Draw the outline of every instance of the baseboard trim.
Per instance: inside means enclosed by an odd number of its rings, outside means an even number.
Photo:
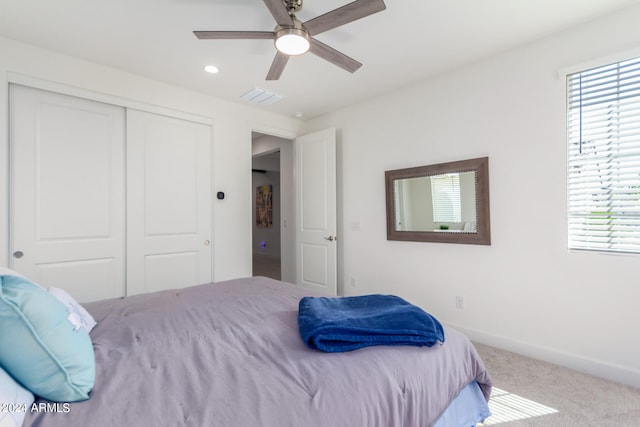
[[[584,373],[634,387],[640,389],[640,370],[585,357],[575,354],[564,352],[551,348],[532,344],[522,341],[463,327],[452,323],[442,322],[462,332],[473,341],[491,346],[525,356],[555,364]]]

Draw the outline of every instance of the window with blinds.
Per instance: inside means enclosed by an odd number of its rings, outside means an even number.
[[[433,214],[434,222],[447,222],[445,223],[461,222],[461,208],[460,185],[459,173],[452,173],[443,175],[431,176],[432,199],[433,209]]]
[[[569,75],[567,79],[568,133],[568,242],[570,248],[589,250],[640,253],[640,57],[625,61]]]

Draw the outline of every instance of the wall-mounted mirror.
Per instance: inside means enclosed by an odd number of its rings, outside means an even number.
[[[488,157],[403,169],[385,171],[387,226],[387,240],[458,243],[491,245],[490,225]]]

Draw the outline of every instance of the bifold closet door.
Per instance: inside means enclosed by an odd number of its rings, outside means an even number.
[[[10,85],[10,266],[44,285],[55,286],[65,289],[82,302],[125,295],[124,259],[125,243],[125,194],[124,190],[125,132],[125,108],[15,85]]]
[[[211,282],[211,126],[136,110],[127,110],[127,295]]]

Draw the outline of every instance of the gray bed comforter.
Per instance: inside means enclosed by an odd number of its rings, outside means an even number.
[[[312,293],[291,285],[265,278],[247,278],[92,303],[85,306],[99,323],[91,333],[96,356],[96,382],[89,401],[70,404],[69,411],[26,414],[25,427],[175,426],[276,427],[349,426],[430,426],[462,388],[473,380],[477,380],[486,398],[490,393],[491,381],[474,347],[465,336],[451,328],[445,328],[446,342],[430,348],[407,346],[375,346],[344,353],[323,353],[306,347],[300,337],[297,324],[297,307],[301,297]]]

